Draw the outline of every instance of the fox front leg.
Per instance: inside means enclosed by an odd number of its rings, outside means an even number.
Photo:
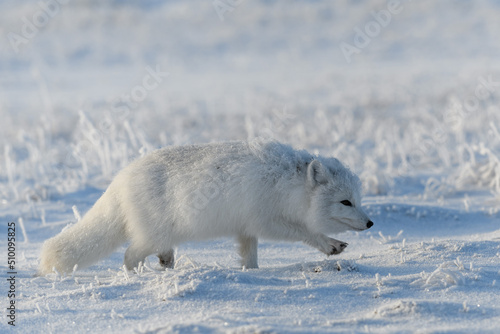
[[[238,237],[239,247],[239,253],[241,257],[241,265],[247,269],[258,269],[258,239],[255,237],[245,236],[241,235]]]
[[[316,248],[328,256],[332,255],[339,254],[349,245],[345,242],[330,238],[325,235],[321,234],[315,234],[304,240],[305,243],[311,246]]]
[[[329,255],[333,255],[340,254],[348,245],[348,243],[337,240],[332,238],[328,238],[329,240],[329,245],[331,246],[330,253],[326,254]]]

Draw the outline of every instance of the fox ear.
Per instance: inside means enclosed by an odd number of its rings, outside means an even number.
[[[319,160],[313,160],[308,167],[307,171],[307,175],[309,183],[312,187],[319,185],[328,183],[328,179],[327,172]]]

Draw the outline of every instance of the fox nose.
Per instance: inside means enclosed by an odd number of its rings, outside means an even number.
[[[372,221],[368,221],[367,226],[366,224],[367,228],[371,228],[374,224]]]

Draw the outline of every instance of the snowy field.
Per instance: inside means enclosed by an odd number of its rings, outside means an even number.
[[[500,325],[500,19],[499,1],[387,1],[149,0],[60,0],[5,0],[0,2],[0,187],[2,332],[44,333],[498,333]],[[328,257],[303,244],[260,240],[259,247],[260,270],[241,270],[233,239],[224,239],[184,245],[177,250],[176,268],[161,272],[154,256],[135,273],[121,269],[126,245],[96,265],[68,276],[53,274],[35,278],[42,243],[84,214],[99,197],[117,172],[135,158],[163,146],[256,138],[274,139],[344,161],[364,181],[364,207],[376,225],[365,232],[346,232],[335,237],[350,244],[342,254]],[[15,223],[15,267],[7,267],[9,222]],[[8,324],[11,301],[15,302],[15,328]]]

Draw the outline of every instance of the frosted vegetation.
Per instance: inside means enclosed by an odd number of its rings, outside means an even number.
[[[403,1],[391,12],[386,1],[131,1],[53,1],[47,22],[33,24],[44,10],[36,1],[1,1],[0,7],[0,208],[1,223],[17,222],[19,288],[18,330],[36,333],[45,325],[45,332],[114,332],[133,331],[141,333],[199,332],[394,332],[409,331],[494,332],[500,325],[499,285],[500,271],[500,38],[500,5],[494,1]],[[88,210],[119,170],[137,157],[163,146],[260,137],[271,138],[344,161],[363,180],[366,208],[375,225],[370,231],[342,235],[350,245],[340,256],[328,258],[301,244],[261,241],[261,270],[241,271],[231,239],[187,245],[179,249],[176,269],[161,272],[153,256],[135,274],[121,269],[124,248],[90,269],[67,276],[55,274],[34,278],[41,244]],[[382,9],[392,13],[390,19],[379,16]],[[0,329],[8,328],[4,315]],[[2,252],[7,248],[5,240],[0,241]]]

